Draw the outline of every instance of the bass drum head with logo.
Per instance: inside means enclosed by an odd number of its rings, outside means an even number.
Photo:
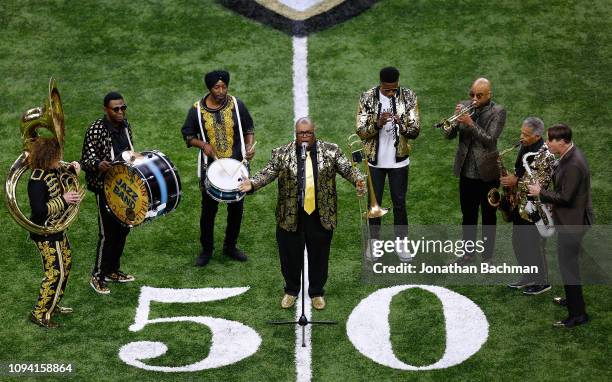
[[[114,163],[105,176],[104,187],[104,194],[106,199],[106,203],[110,211],[119,221],[128,226],[135,226],[143,223],[146,218],[150,203],[148,184],[141,176],[139,172],[129,165],[124,163]]]
[[[178,206],[181,196],[181,184],[178,171],[167,157],[159,151],[144,151],[140,153],[130,151],[122,153],[122,158],[127,162],[115,162],[105,176],[104,191],[109,211],[123,224],[129,227],[133,227],[152,220],[171,212]]]

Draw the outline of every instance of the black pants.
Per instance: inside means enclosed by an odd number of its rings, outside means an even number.
[[[565,291],[569,316],[573,317],[585,314],[585,304],[582,291],[581,280],[579,266],[579,258],[582,239],[585,233],[584,232],[576,233],[559,232],[558,237],[558,243],[557,247],[559,264]]]
[[[532,282],[537,285],[544,285],[548,283],[548,276],[547,264],[545,256],[545,240],[539,233],[534,223],[521,218],[518,212],[513,211],[513,225],[512,240],[513,248],[518,264],[522,266],[537,266],[538,272],[534,274],[526,274],[524,278],[525,282]]]
[[[487,200],[487,195],[490,189],[495,187],[499,187],[499,180],[489,182],[485,182],[479,179],[473,179],[462,176],[460,178],[459,190],[461,210],[463,217],[463,239],[468,240],[475,241],[477,234],[478,214],[480,209],[482,217],[483,230],[482,235],[484,241],[484,246],[483,259],[489,260],[493,257],[496,235],[496,209],[489,204]]]
[[[201,216],[200,219],[200,240],[203,252],[212,255],[214,248],[214,232],[215,220],[218,209],[219,202],[211,198],[205,190],[202,190]],[[244,199],[237,202],[227,204],[227,223],[224,242],[224,247],[231,248],[236,246],[241,227],[241,223],[243,214]]]
[[[407,227],[408,223],[406,205],[406,197],[408,186],[409,165],[403,167],[387,169],[383,168],[369,167],[372,180],[372,184],[378,205],[381,205],[382,201],[385,183],[385,179],[388,175],[389,181],[389,186],[393,208],[393,216],[396,236],[402,238],[407,236]],[[379,227],[381,223],[381,218],[373,218],[369,220],[372,238],[378,238],[379,234]]]
[[[285,282],[285,293],[290,295],[297,296],[301,289],[301,273],[305,247],[308,253],[308,276],[309,284],[308,293],[310,297],[324,296],[324,287],[328,277],[328,264],[330,248],[333,235],[333,231],[325,229],[321,224],[318,209],[310,215],[306,214],[303,210],[300,214],[298,228],[296,232],[287,231],[277,226],[276,235],[280,259],[281,269]]]
[[[93,276],[100,277],[107,275],[120,269],[120,261],[130,229],[119,222],[109,210],[103,192],[96,195],[96,200],[98,207],[98,222],[99,234],[96,252],[96,258],[92,274]]]
[[[67,238],[64,234],[62,239],[57,241],[35,241],[37,247],[40,253],[42,260],[44,275],[40,288],[38,299],[32,313],[37,319],[44,319],[49,320],[62,299],[71,269],[72,261],[71,247]]]

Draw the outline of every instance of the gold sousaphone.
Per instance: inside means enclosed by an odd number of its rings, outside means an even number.
[[[26,217],[19,207],[16,194],[16,188],[23,173],[29,168],[28,161],[31,145],[37,137],[50,135],[58,140],[63,155],[65,131],[63,108],[55,79],[51,78],[49,84],[49,93],[42,106],[29,109],[23,115],[20,123],[22,143],[22,152],[10,168],[5,184],[5,201],[10,214],[17,223],[28,231],[41,235],[47,235],[60,232],[69,227],[79,213],[79,204],[70,204],[61,218],[54,224],[38,225]],[[77,191],[82,198],[85,190],[79,184],[78,176],[69,171],[63,171],[59,181],[62,188],[62,193],[69,191]],[[60,166],[68,166],[66,162],[61,162]]]

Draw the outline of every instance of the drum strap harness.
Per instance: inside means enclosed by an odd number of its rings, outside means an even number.
[[[243,160],[243,164],[246,161],[245,156],[245,146],[241,121],[239,109],[237,101],[235,97],[231,95],[235,109],[238,122],[239,133],[241,146],[241,152]],[[204,161],[203,165],[205,171],[208,165],[208,158],[201,149],[198,153],[198,158],[197,175],[199,179],[201,177],[202,163],[202,157],[204,157]],[[198,100],[197,105],[197,110],[198,120],[200,132],[203,142],[207,143],[202,123],[201,110],[200,102]]]
[[[134,150],[127,128],[124,128],[124,132],[127,138],[130,148],[131,151],[135,151]],[[111,152],[111,161],[114,161],[115,159],[114,148],[113,150],[112,141],[111,143],[111,148],[110,146]]]

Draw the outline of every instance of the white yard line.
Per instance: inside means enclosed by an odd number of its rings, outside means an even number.
[[[308,102],[307,47],[307,37],[293,37],[293,87],[294,109],[294,120],[308,115],[309,111]],[[302,327],[296,324],[295,335],[295,346],[296,378],[297,382],[308,382],[312,380],[311,355],[311,325],[307,325],[305,328],[304,342],[306,346],[302,348]],[[311,301],[308,295],[308,268],[307,253],[304,249],[304,293],[305,299],[304,304],[306,317],[310,319],[311,315]],[[296,321],[299,320],[301,313],[301,292],[296,303]]]

